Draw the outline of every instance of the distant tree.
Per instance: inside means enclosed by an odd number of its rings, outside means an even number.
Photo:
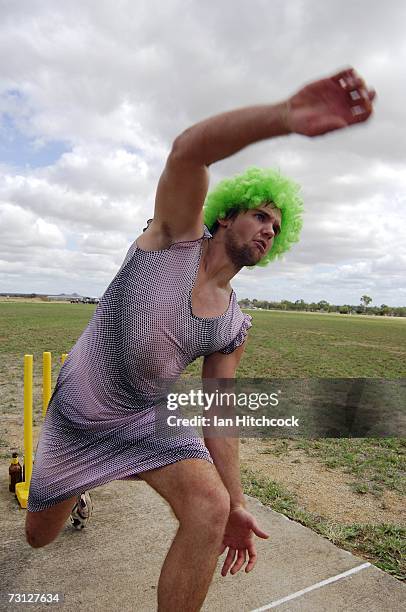
[[[324,310],[328,311],[329,307],[330,306],[328,302],[324,300],[322,300],[317,303],[317,305],[319,310]]]
[[[366,308],[368,305],[372,300],[372,298],[367,295],[363,295],[360,300],[362,302],[360,303],[364,305],[364,311],[366,311]]]
[[[250,301],[248,298],[244,298],[243,300],[240,300],[239,305],[246,308],[249,307],[251,302]]]

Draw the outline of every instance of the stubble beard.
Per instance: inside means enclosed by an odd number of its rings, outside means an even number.
[[[238,270],[245,266],[252,266],[258,263],[260,258],[257,253],[257,249],[251,247],[247,244],[242,245],[237,242],[234,234],[231,232],[225,236],[225,250],[227,255],[233,264]]]

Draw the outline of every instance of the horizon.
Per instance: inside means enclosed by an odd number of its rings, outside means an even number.
[[[294,304],[295,303],[302,300],[307,304],[318,304],[323,301],[327,302],[330,306],[351,306],[358,307],[362,305],[361,300],[357,302],[345,302],[341,303],[328,301],[323,299],[317,300],[303,300],[303,298],[298,298],[291,300],[284,298],[279,300],[264,298],[253,298],[246,297],[242,298],[237,298],[238,303],[247,299],[251,302],[255,300],[259,302],[265,301],[271,303],[281,303],[286,301]],[[5,297],[12,295],[13,297],[24,296],[46,297],[50,296],[55,297],[61,296],[74,297],[72,296],[81,297],[87,297],[101,299],[104,294],[96,295],[89,293],[79,293],[75,292],[69,293],[64,292],[56,293],[52,293],[48,292],[42,293],[26,291],[27,292],[8,291],[10,292],[0,292],[0,296]],[[380,304],[376,303],[373,299],[365,308],[379,308],[383,305],[387,306],[390,308],[405,308],[406,305],[395,305],[384,302]]]

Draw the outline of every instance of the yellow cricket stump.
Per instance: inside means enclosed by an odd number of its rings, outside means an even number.
[[[33,464],[33,355],[24,355],[24,472],[25,478],[24,482],[17,483],[15,489],[16,496],[22,508],[27,508],[28,496]],[[52,393],[52,376],[51,371],[52,357],[50,352],[43,352],[43,384],[42,388],[43,394],[43,405],[42,416],[45,417],[46,413]],[[68,355],[65,352],[61,357],[62,366]]]
[[[52,384],[51,361],[51,352],[44,352],[43,355],[43,407],[42,416],[45,417],[51,395]]]
[[[32,454],[33,452],[32,420],[33,412],[33,355],[25,355],[24,358],[24,459],[25,481],[16,484],[15,490],[17,498],[22,508],[26,508],[28,499],[30,481],[32,472],[33,458]]]

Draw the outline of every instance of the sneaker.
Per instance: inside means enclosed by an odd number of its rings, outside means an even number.
[[[72,510],[70,516],[70,520],[72,525],[75,529],[80,530],[84,528],[88,523],[92,515],[93,510],[93,506],[89,492],[86,491],[78,496],[78,500]]]

